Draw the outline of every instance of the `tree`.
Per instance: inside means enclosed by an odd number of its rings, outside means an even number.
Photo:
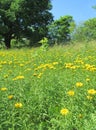
[[[30,40],[31,40],[32,45],[39,41],[40,40],[44,37],[46,37],[48,30],[47,26],[52,20],[52,14],[48,11],[52,8],[50,0],[0,0],[0,35],[4,40],[6,47],[9,48],[11,47],[11,41],[13,38],[17,39],[26,38]]]
[[[53,22],[52,23],[49,27],[49,36],[53,42],[62,43],[69,41],[70,41],[71,37],[71,34],[74,29],[75,25],[74,21],[72,17],[73,16],[62,16],[64,17],[60,17],[60,19],[56,20]]]
[[[85,20],[84,27],[85,29],[86,27],[85,37],[86,35],[87,39],[94,40],[96,40],[96,18],[91,18],[93,19],[90,19],[86,21]]]
[[[86,28],[84,28],[84,24],[80,23],[82,24],[80,24],[77,26],[76,27],[72,36],[72,40],[75,41],[80,41],[78,42],[83,41],[86,39],[85,36]]]
[[[80,41],[84,41],[84,40],[88,41],[92,40],[96,40],[96,18],[91,18],[93,19],[89,19],[80,25],[76,27],[78,28],[75,29],[75,32],[73,38],[75,40]]]

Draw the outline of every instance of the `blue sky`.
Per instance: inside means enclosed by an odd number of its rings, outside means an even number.
[[[69,15],[73,16],[73,18],[78,25],[79,23],[87,20],[90,18],[92,18],[96,17],[96,10],[91,7],[95,5],[96,5],[96,0],[52,0],[52,5],[53,7],[51,11],[54,17],[54,20],[59,19],[61,15],[62,16]]]

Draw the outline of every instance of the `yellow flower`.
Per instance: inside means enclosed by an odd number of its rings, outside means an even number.
[[[1,90],[2,91],[6,91],[8,89],[6,87],[2,87]]]
[[[23,65],[25,64],[20,64],[21,67],[25,66]]]
[[[60,113],[63,115],[67,115],[69,112],[69,110],[65,108],[61,109]]]
[[[9,95],[8,98],[9,99],[13,99],[14,96],[13,95]]]
[[[96,94],[96,90],[92,89],[89,89],[88,92],[88,94],[95,95]]]
[[[13,79],[14,80],[24,79],[24,76],[20,75],[22,76],[18,76]]]
[[[41,72],[38,76],[38,78],[41,78],[42,74]]]
[[[81,82],[77,82],[76,85],[76,87],[82,87],[83,85],[83,83]]]
[[[53,66],[54,65],[58,64],[58,62],[53,62]]]
[[[75,91],[71,90],[66,93],[70,96],[74,96],[74,92]]]
[[[55,69],[55,67],[51,65],[48,67],[51,69]]]
[[[85,69],[90,71],[94,71],[92,72],[96,71],[96,69],[95,65],[85,64]]]
[[[22,103],[16,103],[15,106],[15,108],[21,108],[23,106]]]

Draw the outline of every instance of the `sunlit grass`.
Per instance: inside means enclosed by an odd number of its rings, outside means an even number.
[[[0,51],[0,130],[95,130],[96,128],[96,45],[94,41],[90,43],[82,43],[74,44],[63,46],[55,46],[49,49],[48,51],[44,51],[39,48],[28,49],[24,49],[4,50]]]

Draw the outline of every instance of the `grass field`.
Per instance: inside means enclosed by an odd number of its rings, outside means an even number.
[[[96,130],[96,42],[91,42],[89,43],[81,43],[71,45],[61,46],[55,46],[51,48],[50,47],[48,51],[44,51],[39,48],[28,49],[24,48],[23,49],[3,50],[0,51],[0,130]]]

